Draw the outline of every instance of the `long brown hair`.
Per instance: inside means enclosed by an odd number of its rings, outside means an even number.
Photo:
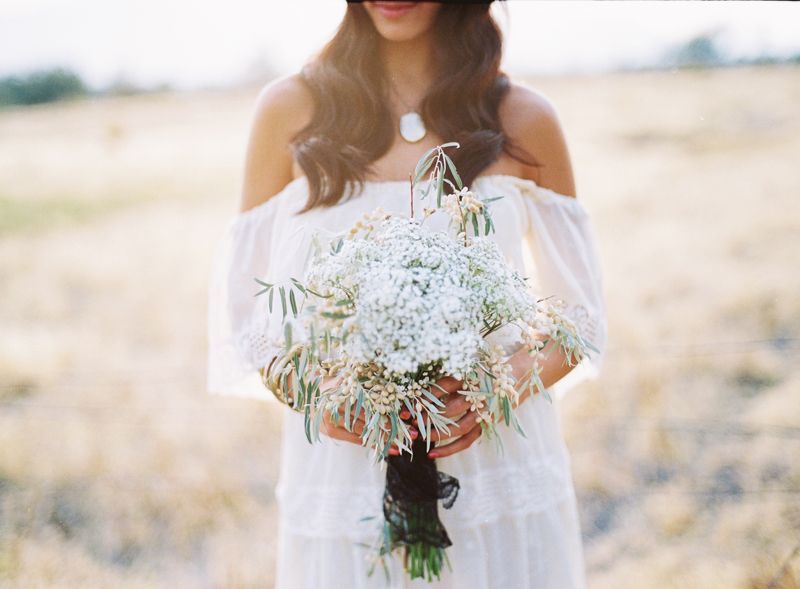
[[[293,139],[291,146],[296,160],[308,179],[309,195],[304,211],[337,203],[351,184],[362,185],[372,163],[389,151],[394,135],[394,120],[388,106],[388,89],[379,50],[380,37],[364,7],[358,3],[348,2],[346,14],[336,33],[314,60],[302,68],[300,76],[312,94],[315,107],[312,119]],[[499,122],[499,104],[510,88],[509,78],[500,69],[503,35],[489,12],[490,0],[482,3],[443,3],[435,21],[434,62],[437,68],[436,76],[421,105],[422,115],[428,128],[447,141],[457,141],[462,146],[451,154],[464,183],[468,185],[504,152],[515,159],[537,166],[534,159],[509,141]]]

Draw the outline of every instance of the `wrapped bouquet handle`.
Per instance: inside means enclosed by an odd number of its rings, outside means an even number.
[[[427,456],[425,441],[419,438],[412,443],[412,452],[387,457],[386,480],[383,502],[384,530],[380,550],[381,555],[389,554],[399,548],[404,550],[404,564],[411,578],[425,578],[429,580],[439,576],[445,559],[445,551],[452,543],[438,515],[438,501],[446,510],[453,506],[458,494],[460,484],[456,478],[438,471],[435,461]]]

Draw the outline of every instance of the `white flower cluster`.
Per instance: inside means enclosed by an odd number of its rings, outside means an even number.
[[[423,366],[438,364],[445,373],[461,378],[472,366],[482,343],[481,330],[487,279],[472,272],[473,266],[460,245],[445,234],[427,231],[418,221],[390,216],[380,223],[365,238],[346,240],[339,251],[316,256],[306,281],[312,289],[334,295],[332,299],[351,299],[354,312],[345,322],[347,338],[341,350],[349,359],[362,363],[377,362],[394,375],[413,375]]]
[[[465,213],[480,213],[484,210],[485,206],[484,202],[477,197],[474,192],[470,191],[466,186],[459,190],[444,196],[443,203],[443,208],[451,217],[452,221],[456,224],[461,224]]]
[[[501,325],[516,321],[531,321],[537,310],[536,300],[522,277],[509,266],[496,242],[487,237],[473,238],[467,248],[461,248],[468,261],[472,278],[472,287],[482,294],[482,315],[488,323]]]

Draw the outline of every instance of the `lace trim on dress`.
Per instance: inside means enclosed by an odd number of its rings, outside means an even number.
[[[458,499],[450,510],[440,510],[440,516],[448,530],[460,530],[472,528],[507,517],[520,517],[548,510],[562,501],[572,492],[568,461],[561,455],[556,454],[525,462],[507,463],[469,475],[457,474],[461,487]],[[372,541],[382,525],[382,511],[383,485],[372,486],[292,485],[291,491],[279,484],[276,491],[282,524],[287,532],[301,536],[335,538],[347,537],[359,541]],[[448,468],[442,464],[442,471]]]
[[[598,321],[597,317],[589,313],[588,309],[583,304],[566,304],[563,311],[566,316],[575,323],[578,332],[584,340],[598,347],[599,345]]]

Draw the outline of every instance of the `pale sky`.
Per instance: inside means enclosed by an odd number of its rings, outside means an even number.
[[[268,62],[278,74],[294,72],[332,35],[345,9],[345,0],[44,0],[0,0],[0,76],[21,73],[37,68],[64,65],[77,70],[92,86],[103,86],[120,77],[145,85],[165,82],[184,88],[231,83],[241,79],[257,62]],[[619,65],[649,62],[670,46],[707,30],[720,30],[720,44],[734,56],[749,56],[765,53],[785,54],[800,52],[800,7],[795,2],[624,1],[508,0],[508,19],[500,9],[497,13],[506,33],[505,68],[512,74],[540,74],[570,72],[599,72]]]

